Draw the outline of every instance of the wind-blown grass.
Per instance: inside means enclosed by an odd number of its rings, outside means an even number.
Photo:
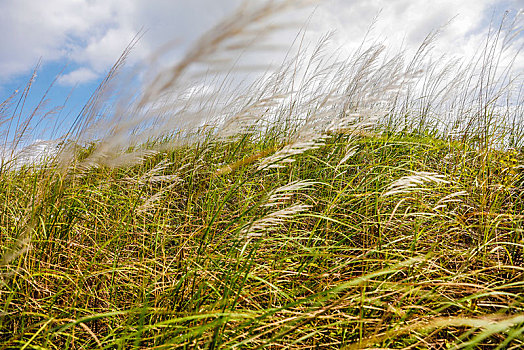
[[[168,80],[161,72],[142,95],[117,108],[110,122],[94,119],[97,102],[104,93],[104,84],[70,134],[60,153],[45,166],[4,167],[0,173],[0,244],[3,250],[0,275],[0,348],[26,349],[135,348],[232,348],[482,348],[519,349],[524,342],[523,222],[524,202],[523,151],[500,146],[500,137],[477,111],[493,112],[495,103],[480,87],[466,90],[472,95],[424,96],[424,109],[413,105],[419,67],[429,41],[424,42],[416,58],[406,65],[402,56],[382,60],[383,46],[363,47],[348,60],[325,57],[323,40],[306,61],[300,54],[238,94],[222,85],[219,96],[198,91],[186,98],[199,73],[188,69],[203,58],[210,59],[235,35],[261,35],[248,30],[251,24],[261,25],[280,7],[277,2],[252,11],[242,24],[228,19],[204,39],[171,72]],[[462,99],[461,111],[473,110],[455,125],[474,125],[453,136],[426,118],[444,108],[447,100]],[[87,139],[101,125],[113,125],[95,141]],[[440,91],[433,80],[421,91]],[[507,96],[502,83],[492,96]],[[122,120],[122,107],[132,118]],[[446,86],[461,87],[455,79]],[[149,132],[151,124],[161,130]]]

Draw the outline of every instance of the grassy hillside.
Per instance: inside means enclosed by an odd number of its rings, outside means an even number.
[[[263,165],[257,157],[286,147],[273,142],[270,134],[259,140],[247,135],[219,143],[210,138],[196,145],[155,155],[139,166],[116,169],[102,167],[62,178],[42,171],[2,174],[1,190],[2,248],[12,247],[30,223],[34,229],[27,251],[3,267],[1,337],[4,348],[222,348],[341,347],[424,348],[480,346],[517,349],[523,345],[524,302],[523,261],[524,185],[520,167],[524,154],[516,151],[478,151],[463,144],[421,135],[390,134],[362,135],[348,131],[326,137],[316,148],[285,158],[294,162]],[[19,220],[31,209],[35,222],[29,223]],[[45,198],[39,207],[35,198]]]
[[[522,76],[510,70],[517,54],[507,47],[518,37],[513,27],[501,24],[499,31],[491,31],[482,50],[470,63],[434,59],[428,52],[436,37],[431,33],[411,59],[404,53],[387,58],[384,45],[363,45],[349,57],[328,50],[329,35],[314,48],[298,47],[277,70],[235,86],[242,71],[254,69],[236,58],[254,43],[263,51],[262,38],[281,27],[270,21],[291,3],[278,1],[229,17],[200,39],[179,62],[164,69],[151,65],[151,71],[126,80],[122,91],[113,83],[131,49],[125,51],[63,138],[53,143],[48,162],[24,163],[22,157],[0,158],[0,349],[356,349],[460,349],[464,348],[519,349],[524,347],[524,151]],[[24,120],[23,106],[33,81],[25,90],[0,104],[2,151],[18,151],[35,126],[48,120],[40,105]]]

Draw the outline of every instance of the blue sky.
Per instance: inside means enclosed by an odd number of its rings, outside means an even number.
[[[63,72],[49,93],[43,113],[68,101],[61,112],[48,116],[36,129],[34,139],[57,137],[67,129],[98,84],[126,46],[139,31],[144,30],[144,35],[130,57],[129,64],[132,65],[145,59],[164,43],[175,40],[177,44],[170,57],[175,61],[195,39],[238,6],[240,0],[67,0],[0,0],[0,102],[18,90],[18,98],[30,78],[32,70],[41,62],[23,113],[30,113],[59,72]],[[425,0],[320,0],[310,23],[308,40],[314,40],[327,31],[337,30],[336,43],[349,51],[359,43],[375,17],[379,16],[371,39],[383,41],[394,50],[402,44],[409,50],[414,50],[428,33],[451,20],[441,35],[436,48],[436,54],[443,53],[467,57],[472,55],[481,43],[492,19],[497,23],[507,9],[513,14],[522,11],[523,3],[517,0],[497,1],[469,0],[438,0],[429,2]],[[289,15],[291,21],[305,22],[312,11],[308,10]],[[294,37],[291,33],[274,39],[283,46],[289,45]],[[516,69],[524,70],[524,57],[518,57]],[[252,0],[248,4],[262,1]],[[275,60],[281,58],[275,53]]]

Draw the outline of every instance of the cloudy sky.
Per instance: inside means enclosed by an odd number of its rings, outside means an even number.
[[[190,43],[241,4],[240,0],[0,0],[0,102],[8,97],[17,89],[23,88],[36,64],[40,61],[40,67],[30,102],[34,103],[57,74],[64,70],[49,96],[54,104],[59,105],[69,96],[69,113],[74,115],[127,45],[138,32],[143,31],[144,35],[133,51],[131,62],[138,62],[148,57],[164,43],[171,41],[176,43],[174,58],[183,53]],[[371,39],[383,41],[393,49],[401,46],[414,50],[429,32],[451,21],[440,36],[436,52],[469,56],[478,48],[492,21],[498,23],[507,9],[514,14],[523,10],[524,0],[434,0],[319,0],[307,28],[314,38],[327,31],[336,30],[335,42],[349,51],[362,40],[374,18],[378,16]],[[290,20],[303,24],[312,12],[311,8],[306,11],[299,11],[288,14]],[[284,46],[289,45],[293,36],[283,35],[279,39]],[[524,59],[521,54],[516,63],[518,69],[524,69]],[[262,0],[247,0],[246,4],[259,3]]]

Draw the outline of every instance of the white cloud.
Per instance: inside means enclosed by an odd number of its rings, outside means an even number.
[[[465,0],[461,1],[447,0],[430,1],[424,0],[382,0],[349,2],[344,0],[329,0],[323,6],[319,7],[318,13],[321,20],[317,21],[318,29],[327,30],[336,28],[339,34],[336,38],[338,44],[350,52],[358,46],[368,30],[375,17],[378,18],[367,40],[383,42],[391,52],[397,52],[401,47],[407,51],[408,55],[413,55],[426,36],[433,30],[441,29],[431,53],[432,57],[463,58],[469,61],[483,46],[492,21],[492,30],[497,28],[505,10],[509,10],[514,16],[519,10],[520,1]],[[514,46],[508,49],[505,53],[507,58],[516,55],[524,42],[524,35],[521,34]],[[514,72],[524,71],[524,55],[520,54],[516,58],[513,67]],[[521,27],[524,16],[521,16]]]
[[[401,0],[393,1],[383,0],[354,2],[351,6],[344,5],[345,0],[330,0],[327,5],[319,8],[326,20],[325,29],[332,27],[332,21],[341,33],[340,38],[344,38],[347,44],[358,44],[368,29],[374,18],[378,15],[378,19],[374,26],[372,39],[400,45],[402,43],[409,48],[418,46],[428,33],[444,25],[453,18],[455,18],[447,27],[445,32],[440,39],[460,50],[457,40],[462,41],[466,39],[468,33],[478,31],[480,25],[491,2],[487,0],[466,0],[459,2],[451,0],[442,0],[429,2],[425,0]]]
[[[98,78],[98,74],[92,70],[86,67],[82,67],[59,77],[58,81],[60,84],[69,85],[81,84],[83,83],[90,82]]]
[[[81,67],[59,79],[61,84],[75,84],[89,81],[101,76],[115,61],[130,41],[142,28],[146,32],[133,53],[134,60],[143,59],[165,42],[176,40],[180,45],[180,50],[240,4],[242,0],[202,0],[182,1],[160,0],[48,0],[44,1],[22,0],[3,0],[0,6],[0,73],[0,82],[21,73],[27,73],[41,56],[45,62],[69,60]],[[472,55],[479,46],[494,8],[499,11],[507,7],[516,8],[518,1],[498,2],[496,7],[491,0],[464,0],[459,2],[452,0],[427,1],[423,0],[383,0],[367,1],[327,0],[321,2],[314,16],[311,27],[320,32],[337,29],[339,42],[349,50],[360,42],[374,17],[380,13],[372,39],[400,45],[401,41],[409,49],[414,50],[427,34],[456,16],[441,35],[436,54]],[[290,35],[278,39],[284,44],[290,44]],[[303,13],[290,20],[305,21]],[[524,67],[523,58],[519,58],[519,66]]]
[[[0,20],[0,46],[2,50],[0,54],[0,70],[4,79],[10,76],[26,72],[41,58],[46,62],[58,60],[67,56],[71,44],[79,40],[83,40],[91,35],[99,28],[110,23],[112,19],[110,6],[104,5],[104,1],[56,0],[41,1],[21,0],[6,0],[1,3]]]

